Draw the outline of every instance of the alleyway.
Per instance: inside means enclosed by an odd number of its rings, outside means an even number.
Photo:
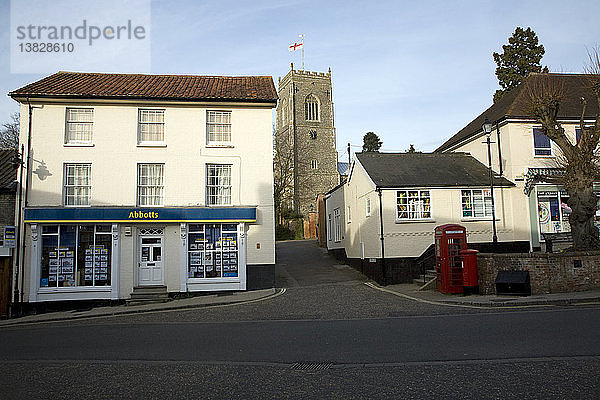
[[[315,240],[298,240],[296,241],[286,241],[278,242],[276,246],[276,287],[302,287],[326,284],[355,281],[363,282],[368,279],[349,266],[342,265],[335,258],[328,254],[326,249],[318,247]]]

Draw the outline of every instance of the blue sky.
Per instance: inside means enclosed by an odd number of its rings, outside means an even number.
[[[286,46],[298,39],[298,33],[305,33],[306,70],[325,71],[331,66],[333,75],[338,150],[342,161],[346,143],[360,145],[365,132],[374,131],[382,138],[384,151],[404,151],[412,142],[418,150],[430,152],[491,104],[492,94],[498,87],[492,53],[499,50],[517,26],[533,27],[547,51],[541,63],[558,72],[581,72],[587,59],[587,49],[600,45],[600,27],[596,19],[600,11],[600,1],[379,1],[375,2],[355,1],[159,1],[152,1],[151,73],[182,73],[224,75],[272,75],[275,81],[288,72],[290,61],[300,67],[300,52],[289,53]],[[0,121],[4,121],[18,107],[4,94],[44,75],[10,74],[9,49],[10,10],[9,1],[0,0],[0,93]],[[139,72],[120,69],[116,64],[113,72]]]

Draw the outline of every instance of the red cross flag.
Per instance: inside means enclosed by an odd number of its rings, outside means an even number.
[[[291,52],[292,51],[294,51],[303,47],[303,43],[301,42],[299,43],[295,43],[289,46],[288,50]]]

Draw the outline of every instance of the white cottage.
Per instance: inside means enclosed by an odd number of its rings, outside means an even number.
[[[347,182],[331,190],[326,196],[327,248],[345,258],[352,265],[370,277],[384,283],[409,282],[421,272],[420,262],[431,252],[434,241],[434,227],[449,223],[457,223],[466,227],[469,245],[476,248],[483,248],[493,240],[491,189],[488,168],[470,155],[463,153],[370,153],[356,153]],[[502,247],[529,250],[529,232],[518,230],[520,214],[516,209],[523,207],[513,201],[515,185],[505,178],[494,177],[495,214],[498,240]]]

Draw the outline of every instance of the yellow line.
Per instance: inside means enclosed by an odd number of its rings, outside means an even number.
[[[479,309],[503,309],[526,308],[551,307],[554,306],[550,304],[530,305],[501,306],[482,306],[468,305],[454,304],[448,303],[429,300],[421,299],[397,292],[378,286],[371,282],[365,282],[365,285],[377,290],[397,296],[401,297],[418,302],[424,303],[432,305],[439,305],[443,306],[464,308]]]

